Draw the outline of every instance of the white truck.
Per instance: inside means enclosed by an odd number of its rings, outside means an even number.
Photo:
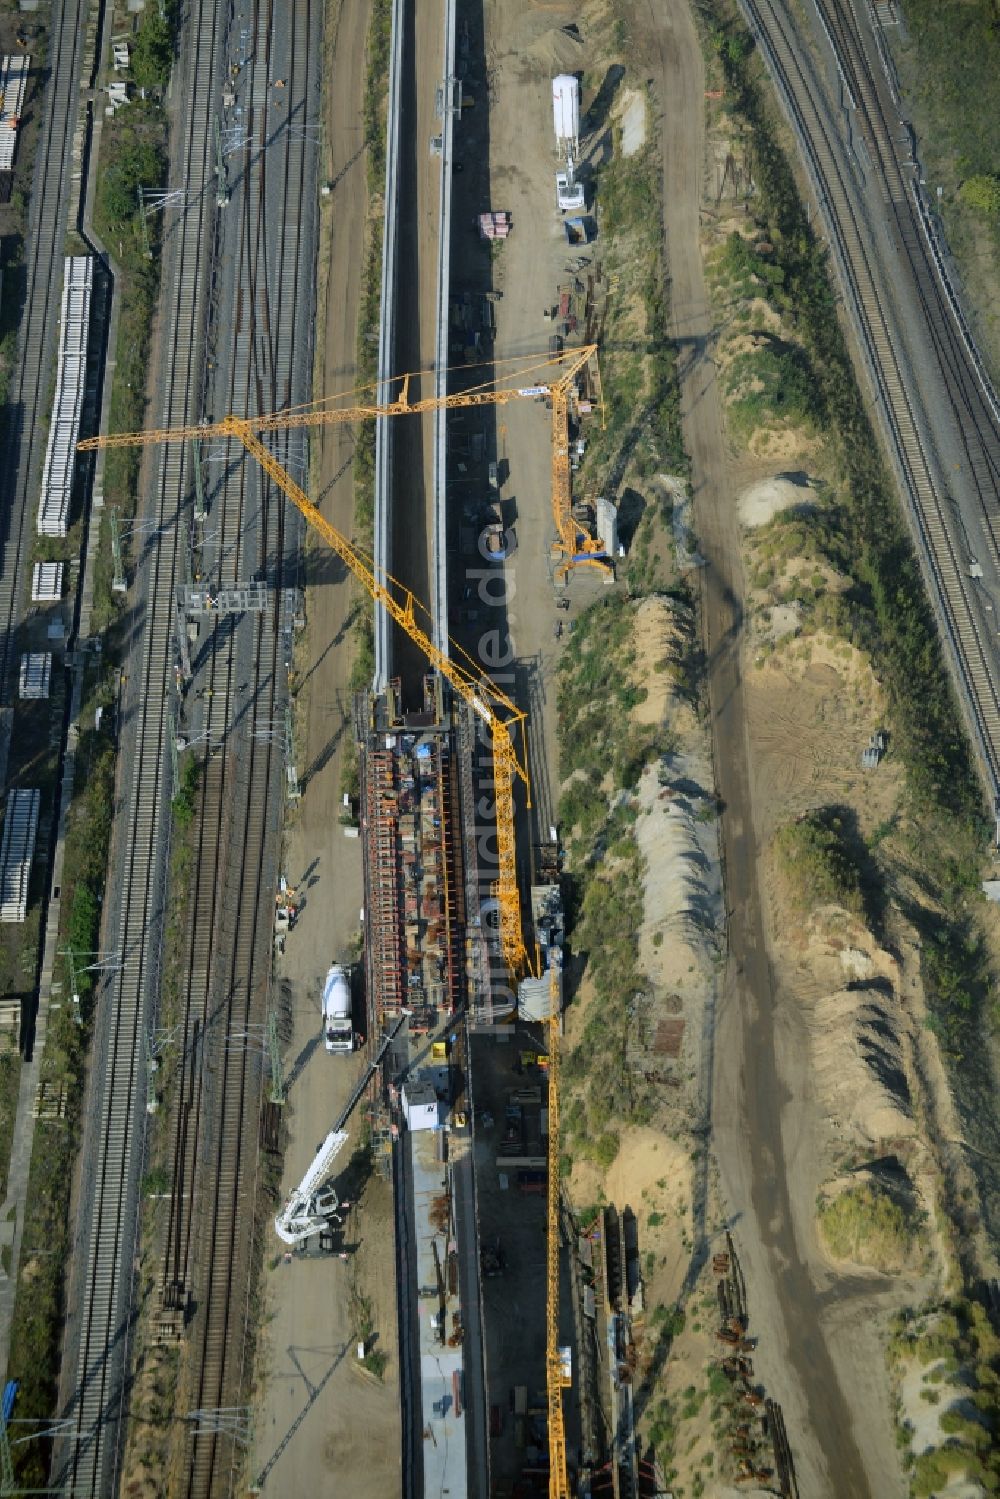
[[[562,74],[552,80],[553,120],[557,151],[563,169],[556,173],[557,203],[561,212],[579,212],[586,207],[585,191],[582,183],[578,182],[575,175],[579,154],[579,83],[574,75]]]
[[[349,1054],[354,1050],[354,1035],[350,986],[348,973],[340,964],[333,964],[327,973],[322,992],[322,1019],[325,1049],[330,1053]]]

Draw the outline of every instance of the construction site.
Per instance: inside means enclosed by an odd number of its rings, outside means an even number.
[[[376,1164],[394,1182],[400,1355],[412,1395],[401,1403],[408,1492],[544,1492],[568,1494],[580,1460],[576,1417],[564,1426],[563,1391],[572,1384],[572,1306],[562,1260],[558,1160],[548,1143],[557,1133],[563,925],[557,833],[533,817],[526,712],[488,670],[491,652],[510,627],[500,608],[492,631],[480,632],[464,570],[479,572],[478,599],[489,605],[517,544],[513,507],[503,495],[515,459],[499,453],[497,412],[519,404],[532,408],[534,444],[548,431],[551,540],[535,563],[549,573],[553,614],[572,574],[595,573],[591,588],[613,580],[613,560],[588,508],[574,503],[571,474],[601,401],[597,351],[564,296],[548,352],[495,364],[488,252],[480,292],[452,291],[451,139],[462,107],[445,103],[443,135],[414,180],[395,170],[404,66],[402,28],[394,30],[387,174],[399,185],[388,203],[378,388],[358,389],[286,413],[91,439],[82,448],[233,440],[339,558],[374,608],[375,680],[353,703],[360,777],[355,819],[364,865],[363,941],[365,1069],[349,1100],[276,1220],[278,1237],[304,1254],[327,1250],[344,1214],[335,1166],[357,1106],[367,1109]],[[376,420],[375,556],[369,558],[323,515],[272,450],[273,435],[371,419]],[[437,299],[427,298],[407,334],[394,341],[394,219],[406,222],[405,195],[428,189],[426,175],[438,190]],[[556,116],[575,138],[556,141],[571,173],[579,116],[577,79],[556,80]],[[400,346],[427,369],[442,347],[466,357],[435,372],[399,376]],[[511,1273],[520,1286],[518,1326],[539,1329],[528,1343],[511,1346]],[[192,677],[185,618],[177,616],[178,688]],[[277,900],[276,953],[285,952],[290,896]],[[507,1431],[495,1487],[488,1442]],[[478,224],[483,247],[499,232],[494,214]],[[456,25],[449,9],[444,42],[454,56]],[[449,637],[455,612],[470,651]]]
[[[522,87],[539,119],[551,111],[551,147],[512,207],[490,199],[489,115],[468,92],[487,67],[483,15],[446,3],[435,26],[395,0],[391,36],[377,379],[293,407],[84,440],[81,450],[194,444],[195,457],[225,445],[275,500],[298,513],[323,556],[337,561],[373,647],[373,675],[344,713],[358,771],[323,830],[335,917],[320,919],[309,876],[279,878],[270,982],[302,995],[315,1028],[315,988],[331,961],[320,1003],[326,1054],[362,1052],[357,1063],[298,1079],[313,1049],[297,1022],[293,1132],[274,1229],[288,1277],[315,1285],[322,1328],[330,1299],[350,1308],[350,1331],[297,1414],[278,1405],[259,1441],[254,1488],[295,1486],[294,1435],[354,1341],[359,1369],[380,1379],[388,1366],[398,1402],[398,1475],[389,1440],[381,1445],[386,1480],[409,1494],[640,1498],[664,1492],[662,1475],[640,1444],[632,1395],[642,1294],[637,1220],[610,1207],[581,1226],[566,1195],[559,1156],[566,930],[552,687],[556,658],[580,611],[614,589],[619,555],[617,506],[575,480],[604,415],[599,342],[609,288],[598,258],[599,206],[588,183],[578,75],[539,69]],[[373,548],[359,546],[342,511],[309,494],[288,455],[356,430],[374,424]],[[176,591],[174,683],[182,705],[194,679],[199,621],[266,616],[268,588],[236,578],[221,588],[197,573]],[[380,1255],[394,1303],[389,1333],[386,1278],[373,1296],[358,1288],[369,1177],[391,1192],[391,1229]],[[297,635],[319,602],[308,588],[281,594],[278,649],[293,674]],[[272,1086],[260,1129],[265,1150],[277,1149],[285,1092],[273,1018],[269,1028]],[[287,801],[310,817],[289,709],[279,727]],[[746,1307],[720,1299],[723,1340],[748,1354]],[[774,1470],[751,1460],[761,1444],[746,1424],[743,1480],[769,1478]],[[321,1273],[341,1263],[351,1290],[331,1296]],[[174,1296],[168,1335],[182,1337],[187,1304]],[[189,741],[175,728],[170,749],[175,762]],[[532,220],[547,226],[539,242],[523,231]],[[733,1369],[752,1396],[746,1358]],[[430,140],[428,153],[406,150],[409,139]],[[212,1428],[216,1452],[230,1439]],[[199,487],[197,521],[209,507]]]
[[[981,795],[1000,808],[1000,707],[995,689],[997,401],[963,314],[914,126],[901,114],[894,59],[904,5],[795,7],[778,0],[662,7],[595,0],[290,0],[280,6],[45,0],[41,22],[0,21],[0,191],[5,325],[0,686],[0,1139],[0,1491],[137,1498],[350,1491],[353,1499],[648,1499],[987,1491],[997,1479],[996,1196],[989,1014],[1000,956],[996,849],[984,853]]]
[[[377,1033],[406,1011],[411,1033],[435,1031],[463,1008],[467,994],[478,990],[486,969],[482,944],[468,941],[467,911],[478,925],[472,775],[468,756],[454,750],[462,744],[461,725],[445,707],[439,679],[429,678],[425,684],[425,706],[419,711],[405,712],[393,687],[377,699],[364,695],[358,705],[367,904],[365,917],[367,990],[370,1016]]]

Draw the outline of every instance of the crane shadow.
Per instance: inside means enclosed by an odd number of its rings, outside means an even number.
[[[290,1347],[288,1351],[294,1365],[306,1386],[308,1396],[302,1408],[282,1437],[274,1451],[257,1475],[255,1487],[258,1491],[262,1489],[266,1480],[272,1471],[332,1376],[343,1361],[349,1346],[346,1342],[341,1347],[317,1384],[311,1384],[303,1371],[296,1355],[298,1350]],[[315,1350],[301,1350],[309,1353]]]

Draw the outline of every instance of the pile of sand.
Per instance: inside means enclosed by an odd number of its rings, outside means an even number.
[[[546,17],[528,14],[523,18],[518,45],[511,50],[528,59],[541,70],[553,75],[583,71],[587,64],[587,55],[582,35],[572,23],[563,27],[546,26],[538,35],[528,38],[540,23],[544,24]]]
[[[639,936],[639,961],[656,995],[677,997],[683,1002],[704,999],[706,981],[711,981],[720,945],[723,909],[717,826],[707,764],[698,764],[692,756],[672,757],[669,776],[647,766],[638,788],[639,813],[635,836],[645,861],[644,914]]]
[[[663,595],[650,595],[639,602],[634,611],[633,634],[637,665],[635,681],[646,689],[647,698],[632,710],[632,718],[638,725],[668,725],[676,733],[685,733],[696,725],[695,714],[690,705],[678,696],[676,686],[693,643],[695,623],[692,611],[679,600]]]
[[[623,157],[629,157],[637,153],[646,142],[646,98],[644,93],[637,91],[627,91],[623,96],[621,114],[621,148]]]
[[[691,498],[686,481],[680,478],[661,473],[656,476],[655,482],[669,499],[672,509],[672,526],[676,565],[680,571],[703,565],[703,561],[694,544],[691,526]]]
[[[818,1102],[842,1138],[868,1145],[915,1134],[898,995],[898,974],[895,959],[880,947],[862,924],[833,906],[814,913],[803,954],[799,954],[800,1000],[811,1038],[814,1081]],[[837,923],[843,935],[831,939],[828,928]]]
[[[742,491],[738,498],[739,520],[747,530],[765,525],[777,515],[786,511],[797,513],[807,512],[813,508],[815,492],[807,481],[794,480],[786,476],[778,475],[772,478],[761,480]]]
[[[817,1090],[829,1115],[838,1125],[870,1144],[915,1133],[901,1043],[896,1027],[898,1005],[894,997],[872,987],[843,988],[823,997],[814,1007],[813,1026],[814,1073]]]
[[[642,599],[634,613],[633,636],[638,668],[634,678],[647,688],[647,698],[631,711],[636,724],[661,726],[670,751],[659,763],[645,766],[637,790],[638,815],[634,834],[645,865],[643,919],[639,934],[639,965],[649,982],[635,1034],[638,1066],[698,1076],[704,1007],[712,1001],[724,911],[712,765],[703,729],[680,687],[695,628],[694,615],[684,604],[663,595]]]

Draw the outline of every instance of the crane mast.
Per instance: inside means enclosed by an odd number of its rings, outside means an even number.
[[[558,1339],[559,1309],[560,1194],[559,1161],[560,1098],[559,1085],[560,1043],[560,969],[554,953],[550,955],[550,976],[548,1031],[548,1132],[546,1256],[546,1371],[548,1436],[550,1464],[549,1485],[550,1499],[569,1499],[562,1391],[566,1383]]]

